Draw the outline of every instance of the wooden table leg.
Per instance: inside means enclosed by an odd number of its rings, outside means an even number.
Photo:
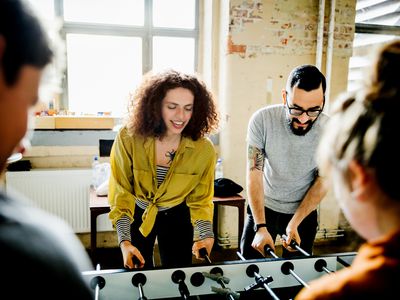
[[[91,212],[90,217],[90,223],[91,221],[90,230],[90,251],[93,263],[96,264],[97,262],[96,252],[97,244],[97,214],[93,212]]]

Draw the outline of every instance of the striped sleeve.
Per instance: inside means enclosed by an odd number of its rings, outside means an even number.
[[[123,241],[131,241],[130,226],[130,220],[128,216],[122,216],[121,218],[116,221],[116,227],[118,238],[118,244],[119,244]]]
[[[212,224],[210,221],[202,220],[197,220],[195,221],[194,232],[194,241],[201,240],[208,238],[214,238],[213,227],[212,229]]]

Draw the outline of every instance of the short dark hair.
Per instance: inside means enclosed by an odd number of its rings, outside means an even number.
[[[321,84],[322,84],[323,93],[325,94],[326,86],[326,80],[324,75],[320,72],[318,68],[313,65],[301,65],[293,69],[288,77],[286,89],[292,90],[295,86],[301,89],[307,91],[318,89]]]
[[[193,113],[189,122],[182,132],[182,135],[196,140],[217,130],[219,120],[219,116],[214,98],[212,94],[207,88],[204,82],[194,75],[184,73],[170,69],[159,73],[154,74],[150,72],[144,76],[144,79],[130,99],[129,108],[130,114],[127,121],[127,127],[130,133],[140,135],[144,137],[162,137],[166,131],[166,127],[162,118],[161,109],[161,104],[168,91],[180,87],[190,90],[194,97]]]
[[[52,60],[53,53],[49,46],[48,38],[39,21],[31,10],[19,0],[0,0],[0,37],[4,38],[5,42],[5,49],[3,55],[0,60],[0,64],[6,83],[10,85],[14,84],[18,76],[20,69],[25,65],[29,65],[40,68],[44,67]]]

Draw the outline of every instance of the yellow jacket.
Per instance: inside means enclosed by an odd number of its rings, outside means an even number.
[[[173,207],[185,201],[190,210],[192,225],[198,220],[203,220],[212,222],[213,214],[214,172],[216,160],[216,154],[212,142],[207,138],[202,138],[196,141],[183,137],[167,174],[162,184],[157,188],[155,157],[155,138],[147,138],[129,135],[127,130],[124,126],[119,132],[115,140],[110,154],[111,172],[108,197],[111,208],[109,216],[114,227],[117,220],[124,216],[128,216],[132,223],[136,198],[146,201],[150,204],[145,211],[142,218],[143,222],[140,228],[141,233],[146,236],[151,232],[158,212],[158,207]]]

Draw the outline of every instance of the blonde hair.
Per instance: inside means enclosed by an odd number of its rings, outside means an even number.
[[[400,161],[399,150],[395,136],[398,132],[397,128],[399,124],[397,120],[398,116],[397,106],[400,110],[400,81],[397,74],[400,69],[400,41],[396,41],[383,46],[378,53],[376,61],[371,70],[371,77],[364,87],[355,93],[343,94],[333,103],[331,117],[326,126],[317,151],[317,161],[322,175],[328,175],[333,167],[345,174],[350,161],[355,160],[366,168],[374,171],[379,185],[390,197],[400,200],[400,195],[396,178],[400,169]]]

